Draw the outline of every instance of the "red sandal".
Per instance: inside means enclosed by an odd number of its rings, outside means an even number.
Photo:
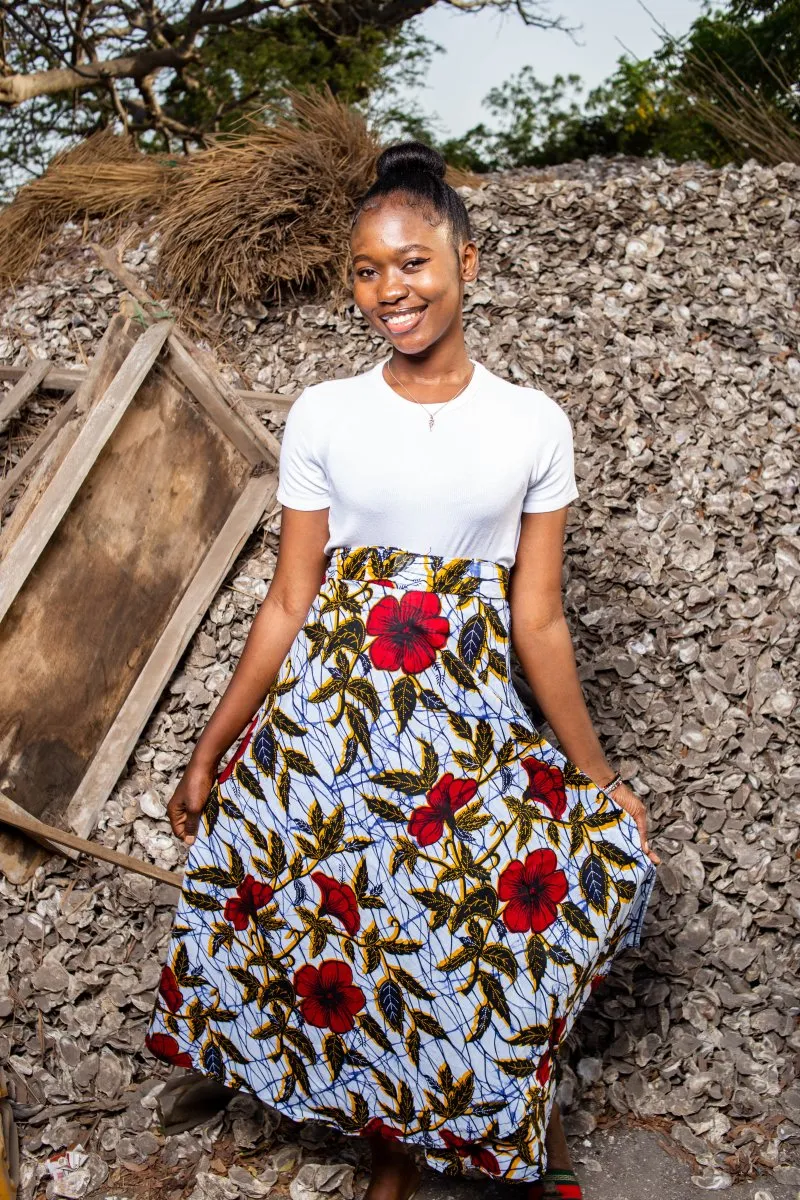
[[[580,1184],[576,1176],[572,1171],[566,1170],[551,1169],[546,1171],[539,1180],[528,1188],[526,1200],[582,1200],[583,1196]]]

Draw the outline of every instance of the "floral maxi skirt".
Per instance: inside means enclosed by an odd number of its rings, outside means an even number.
[[[452,1175],[471,1168],[512,1181],[533,1181],[545,1168],[544,1134],[554,1097],[554,1060],[559,1043],[617,950],[637,944],[655,876],[632,818],[534,728],[510,680],[508,568],[489,559],[443,558],[393,547],[356,546],[334,549],[310,611],[260,709],[208,798],[185,878],[147,1045],[161,1059],[206,1073],[233,1088],[244,1088],[293,1119],[323,1120],[347,1133],[397,1138],[420,1147],[431,1165]]]

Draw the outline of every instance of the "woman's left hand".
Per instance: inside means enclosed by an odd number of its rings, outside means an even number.
[[[615,789],[610,795],[614,803],[625,810],[635,820],[639,833],[644,853],[655,865],[659,865],[661,861],[659,856],[650,848],[647,831],[647,811],[643,802],[628,785],[623,783]]]

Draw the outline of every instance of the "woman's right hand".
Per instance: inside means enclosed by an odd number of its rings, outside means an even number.
[[[190,760],[178,785],[167,806],[167,812],[173,832],[189,847],[195,841],[201,815],[216,778],[216,769],[214,765]]]
[[[282,509],[280,546],[274,574],[267,595],[255,615],[231,679],[197,743],[167,808],[172,831],[190,847],[195,840],[202,812],[216,779],[219,763],[260,708],[305,620],[323,579],[328,561],[324,548],[329,532],[328,509],[301,511],[286,508]]]

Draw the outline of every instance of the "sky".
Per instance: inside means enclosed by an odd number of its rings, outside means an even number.
[[[550,0],[545,9],[549,16],[563,15],[567,24],[584,27],[573,35],[527,27],[514,11],[504,14],[489,10],[473,14],[459,12],[446,4],[435,4],[415,24],[422,33],[444,46],[447,53],[434,55],[426,86],[412,93],[426,113],[436,112],[441,119],[440,136],[459,136],[482,120],[493,121],[481,103],[487,92],[530,64],[541,81],[549,81],[557,74],[580,73],[587,87],[581,95],[611,75],[624,46],[637,58],[648,57],[659,45],[658,22],[675,35],[684,34],[702,10],[700,0],[644,0],[652,17],[637,0]]]

